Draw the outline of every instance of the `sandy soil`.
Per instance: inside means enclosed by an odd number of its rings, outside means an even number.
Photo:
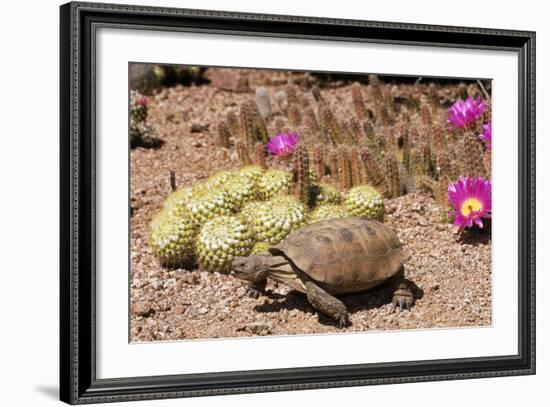
[[[215,123],[226,111],[253,97],[253,93],[225,91],[210,85],[167,88],[149,99],[149,117],[164,142],[159,149],[134,148],[131,153],[131,311],[131,341],[146,341],[262,335],[281,335],[332,332],[420,328],[479,326],[491,324],[491,243],[488,235],[472,233],[460,236],[452,226],[441,222],[443,213],[430,196],[416,193],[385,201],[387,211],[385,222],[396,231],[412,257],[405,267],[407,278],[413,283],[416,305],[409,311],[398,311],[391,304],[391,292],[384,286],[359,294],[349,294],[341,297],[350,311],[350,325],[342,330],[337,328],[332,321],[316,312],[304,296],[280,284],[269,283],[267,294],[255,300],[248,297],[244,285],[232,276],[200,270],[163,269],[154,257],[149,242],[149,223],[170,192],[169,173],[175,170],[178,186],[190,185],[220,169],[239,165],[234,150],[215,146]],[[350,93],[349,86],[323,90],[323,96],[340,98]],[[274,92],[287,81],[284,76],[271,83],[270,92]],[[250,80],[252,87],[264,78],[252,73]]]

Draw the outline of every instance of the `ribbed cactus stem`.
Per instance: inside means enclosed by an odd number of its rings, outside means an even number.
[[[299,143],[294,155],[294,164],[295,176],[294,193],[295,197],[301,201],[305,205],[309,205],[311,201],[310,196],[310,185],[309,162],[309,155],[304,143]]]
[[[317,182],[321,182],[325,174],[324,158],[325,154],[324,149],[322,145],[315,145],[312,149],[312,168],[316,178]]]
[[[350,118],[348,123],[348,127],[350,131],[351,137],[351,143],[354,145],[367,145],[367,140],[365,134],[361,125],[359,121],[355,118]]]
[[[314,111],[312,107],[308,106],[304,111],[304,115],[303,120],[304,125],[308,126],[312,131],[316,133],[320,130],[318,121]]]
[[[239,114],[239,120],[241,132],[240,136],[242,144],[244,145],[247,150],[251,150],[254,145],[256,141],[254,131],[254,119],[252,114],[251,107],[250,103],[242,103]]]
[[[337,185],[338,181],[338,154],[336,149],[332,148],[333,149],[330,149],[326,155],[325,164],[329,171],[330,176],[330,180],[333,185]]]
[[[337,153],[338,177],[338,182],[340,190],[346,190],[352,187],[352,178],[350,161],[348,151],[344,146],[339,146]]]
[[[283,119],[279,118],[277,118],[274,122],[273,127],[274,125],[274,133],[277,134],[281,133],[284,127],[285,127],[285,123]]]
[[[319,117],[321,130],[326,134],[331,141],[333,145],[341,144],[343,140],[341,127],[337,119],[330,108],[325,105],[320,105],[319,110]]]
[[[313,145],[318,144],[318,140],[316,140],[314,135],[311,129],[307,126],[302,126],[298,129],[298,133],[300,137],[300,141],[304,143],[308,148]]]
[[[360,85],[356,83],[351,87],[352,102],[357,119],[361,121],[367,119],[368,115],[363,98]]]
[[[266,158],[267,152],[265,146],[265,144],[261,142],[256,142],[254,146],[254,163],[264,169],[268,168],[267,167]]]
[[[249,100],[241,105],[240,118],[241,138],[248,150],[251,149],[257,141],[266,142],[268,138],[267,128],[264,120],[259,111],[255,101]]]
[[[251,164],[252,162],[248,153],[248,151],[243,141],[238,139],[235,143],[237,154],[240,164],[243,166]]]
[[[216,143],[219,147],[223,147],[228,148],[231,146],[231,134],[225,122],[221,121],[217,123],[216,131],[217,129],[217,138]]]
[[[462,168],[461,175],[472,176],[478,176],[485,177],[487,173],[484,163],[483,156],[483,148],[479,140],[473,132],[467,132],[464,136],[463,141]]]
[[[425,175],[425,167],[421,151],[417,148],[413,148],[410,152],[409,168],[409,172],[414,176]]]
[[[287,101],[289,109],[292,105],[297,105],[298,103],[297,93],[296,86],[292,84],[288,84],[285,89],[287,96]]]
[[[437,110],[440,106],[438,91],[436,86],[434,83],[430,83],[428,87],[428,97],[431,107],[433,111]]]
[[[407,127],[403,126],[402,126],[400,130],[400,135],[402,155],[402,162],[404,166],[406,169],[410,168],[410,149],[409,132]]]
[[[361,185],[365,183],[365,178],[364,167],[360,155],[359,147],[351,147],[349,151],[349,158],[351,174],[351,182],[352,186],[356,186]]]
[[[373,155],[368,148],[362,148],[360,152],[360,156],[363,162],[365,170],[365,177],[367,182],[371,185],[375,187],[381,188],[385,183],[385,179],[383,173]]]
[[[434,197],[438,205],[442,208],[449,208],[448,197],[448,187],[451,182],[451,178],[447,175],[443,175],[438,182],[436,191],[434,191]]]
[[[453,170],[451,161],[448,154],[444,151],[441,151],[441,152],[437,154],[437,170],[440,180],[443,176],[452,177],[453,175]]]
[[[385,109],[387,117],[388,123],[390,124],[395,122],[396,113],[394,108],[393,97],[392,93],[390,88],[386,88],[383,93],[385,105]]]
[[[447,151],[447,144],[446,135],[443,129],[440,125],[436,125],[432,127],[432,148],[436,154]]]
[[[430,147],[428,143],[422,143],[420,152],[421,150],[422,159],[424,174],[430,174],[432,169],[432,156]]]
[[[314,86],[311,91],[312,91],[312,94],[316,102],[321,103],[325,103],[324,98],[323,98],[319,87],[318,86]]]
[[[287,115],[289,123],[292,127],[296,128],[301,125],[302,121],[302,116],[297,104],[290,104],[288,110]]]
[[[226,116],[226,124],[229,131],[233,137],[235,139],[239,138],[241,134],[239,119],[237,116],[234,111],[229,111]]]
[[[420,113],[422,124],[426,126],[431,126],[433,122],[432,114],[428,105],[424,104],[421,108]]]
[[[308,98],[305,94],[300,94],[298,97],[298,103],[300,107],[301,111],[305,111],[305,109],[306,109],[312,106],[310,106],[310,102]]]
[[[400,181],[398,164],[395,155],[390,153],[386,157],[386,177],[388,197],[395,198],[401,195],[401,185]]]

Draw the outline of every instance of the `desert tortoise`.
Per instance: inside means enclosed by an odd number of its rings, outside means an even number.
[[[235,258],[232,264],[233,275],[249,283],[253,294],[258,295],[265,287],[267,277],[283,283],[307,295],[309,302],[318,310],[336,320],[340,327],[346,326],[348,319],[348,311],[343,303],[332,295],[366,290],[390,279],[394,286],[393,304],[401,308],[411,308],[414,298],[403,273],[403,265],[410,257],[403,248],[396,234],[388,227],[378,221],[354,217],[347,218],[324,220],[301,228],[288,235],[282,242],[269,249],[270,254]]]

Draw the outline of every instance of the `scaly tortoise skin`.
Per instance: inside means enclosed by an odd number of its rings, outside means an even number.
[[[410,257],[403,247],[394,231],[378,221],[355,217],[344,218],[324,220],[301,228],[293,232],[277,245],[269,249],[270,255],[258,255],[236,258],[232,263],[233,275],[250,283],[252,295],[257,296],[265,287],[267,278],[286,284],[298,291],[306,294],[311,304],[320,311],[336,320],[340,328],[348,323],[348,312],[344,304],[333,295],[367,290],[389,280],[394,284],[393,304],[401,308],[410,308],[414,302],[414,298],[403,273],[403,266]]]

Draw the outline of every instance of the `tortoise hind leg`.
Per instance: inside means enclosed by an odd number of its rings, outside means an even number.
[[[312,306],[318,310],[336,320],[339,328],[342,328],[346,326],[348,321],[348,312],[346,307],[343,302],[328,293],[311,281],[306,281],[305,284],[307,297]]]
[[[394,304],[395,308],[399,308],[400,312],[403,308],[410,309],[415,301],[414,297],[407,280],[404,276],[404,269],[402,268],[392,279],[393,292],[392,303]]]

